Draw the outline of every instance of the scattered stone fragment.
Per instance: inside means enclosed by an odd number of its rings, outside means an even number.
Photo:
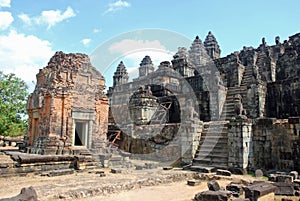
[[[197,201],[228,201],[228,200],[231,196],[231,192],[227,191],[204,191],[195,195],[194,199]]]
[[[207,181],[208,189],[211,191],[219,191],[220,189],[220,187],[217,181],[216,180],[212,180],[208,182]]]
[[[122,170],[118,169],[113,169],[115,168],[111,169],[111,173],[122,173]]]
[[[292,183],[293,181],[293,176],[285,175],[277,175],[276,180],[278,182]]]
[[[230,176],[231,176],[231,172],[227,170],[224,170],[218,169],[216,173],[217,175]]]
[[[233,194],[235,197],[239,197],[243,192],[243,189],[241,185],[239,184],[232,183],[226,186],[226,190],[233,192]]]
[[[189,186],[195,186],[200,184],[202,183],[198,180],[193,180],[195,179],[191,180],[188,180],[187,183]]]
[[[32,186],[27,188],[22,188],[20,194],[14,197],[8,198],[0,199],[0,201],[38,201],[37,196],[37,194],[34,188]]]
[[[257,169],[255,172],[255,177],[263,177],[263,171],[261,169]]]
[[[273,185],[269,183],[263,182],[262,182],[248,186],[244,188],[245,192],[245,198],[247,198],[251,200],[252,201],[257,200],[261,197],[264,196],[265,198],[265,200],[274,200],[274,192],[276,187]]]
[[[290,196],[294,196],[295,193],[293,184],[291,184],[284,182],[277,182],[272,184],[275,186],[276,186],[275,193],[275,195],[281,195]]]
[[[172,170],[174,168],[171,166],[165,166],[164,165],[163,170]]]
[[[298,172],[296,171],[292,171],[288,174],[293,177],[294,181],[296,179],[298,179]]]
[[[300,186],[300,179],[297,179],[293,181],[295,184],[299,184]]]
[[[268,178],[269,181],[276,182],[277,176],[274,174],[270,174]]]
[[[144,167],[140,165],[136,165],[135,168],[137,170],[143,170],[144,168]]]
[[[192,166],[189,168],[193,171],[196,171],[202,173],[210,173],[214,171],[216,169],[214,167],[210,167],[198,166]]]
[[[60,176],[64,175],[73,174],[74,172],[74,170],[72,169],[63,169],[61,170],[55,170],[48,172],[50,173],[45,174],[50,177],[56,176]]]
[[[105,177],[107,175],[104,173],[100,173],[99,176],[101,177]]]
[[[98,171],[96,171],[96,174],[101,174],[106,173],[102,170]]]
[[[105,177],[106,175],[104,171],[96,171],[96,174],[99,174],[100,177]]]
[[[294,188],[294,190],[295,190],[299,191],[300,189],[300,185],[299,184],[294,182],[293,184]]]

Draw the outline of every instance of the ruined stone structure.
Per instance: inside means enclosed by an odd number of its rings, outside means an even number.
[[[30,153],[51,154],[76,154],[79,150],[83,150],[87,148],[96,152],[105,146],[107,129],[108,105],[107,97],[104,93],[105,81],[103,77],[91,64],[87,55],[83,54],[66,54],[62,52],[56,52],[49,62],[47,66],[40,70],[37,76],[37,82],[34,92],[29,96],[27,109],[29,114],[27,147]]]
[[[197,169],[225,168],[241,173],[258,168],[265,169],[300,170],[299,160],[300,156],[300,96],[300,85],[299,81],[300,69],[300,34],[295,34],[282,43],[277,36],[274,45],[268,45],[264,38],[258,48],[246,47],[224,57],[220,57],[220,48],[213,34],[209,32],[204,42],[197,36],[189,47],[180,47],[171,61],[162,61],[156,70],[149,56],[144,56],[139,67],[139,76],[130,81],[125,64],[121,61],[113,77],[113,85],[108,91],[109,102],[104,93],[104,78],[91,64],[88,57],[83,54],[65,54],[59,51],[51,58],[47,66],[37,74],[37,86],[28,101],[29,124],[27,140],[27,148],[30,153],[51,154],[75,154],[87,149],[97,153],[101,152],[101,148],[106,147],[107,139],[119,147],[123,151],[130,152],[132,157],[169,161],[181,161]]]
[[[162,62],[155,71],[150,57],[146,56],[142,61],[139,70],[139,77],[128,83],[128,74],[124,75],[125,82],[121,85],[115,85],[109,89],[109,93],[114,129],[118,128],[122,130],[124,138],[121,144],[127,143],[126,147],[138,147],[139,140],[138,135],[142,138],[141,146],[152,146],[151,152],[158,151],[149,139],[142,136],[147,127],[153,129],[161,127],[165,128],[175,123],[180,126],[176,135],[180,142],[186,142],[179,145],[176,151],[181,154],[182,161],[188,163],[192,162],[193,166],[205,166],[226,168],[241,172],[259,167],[263,169],[277,168],[290,170],[295,169],[300,170],[298,164],[300,140],[299,136],[300,84],[299,80],[300,70],[300,34],[295,34],[281,44],[279,37],[275,37],[275,45],[269,46],[263,38],[258,48],[246,47],[224,57],[220,57],[220,48],[216,39],[210,31],[203,44],[197,35],[190,48],[180,47],[171,62]],[[140,87],[148,92],[138,98],[137,94]],[[149,149],[140,149],[141,154],[149,153]],[[166,118],[156,121],[159,115]],[[158,128],[158,138],[163,136]],[[122,115],[115,115],[120,113],[114,111],[122,111]],[[133,107],[140,103],[142,107]],[[142,126],[141,131],[136,128]],[[135,103],[131,105],[133,98]],[[144,118],[144,122],[139,121]],[[277,121],[273,119],[283,119]]]

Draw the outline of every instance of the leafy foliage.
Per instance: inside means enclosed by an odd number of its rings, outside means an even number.
[[[28,88],[25,82],[14,74],[5,74],[0,71],[0,135],[9,136],[15,136],[24,134],[26,130],[27,120],[21,117],[26,114],[26,102],[28,94],[27,90]]]

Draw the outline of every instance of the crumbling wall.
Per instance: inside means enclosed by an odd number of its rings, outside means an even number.
[[[139,158],[146,159],[165,160],[167,161],[180,158],[180,140],[178,130],[181,124],[167,124],[163,126],[159,124],[155,125],[142,125],[136,126],[131,124],[126,127],[122,129],[122,138],[119,147],[122,150],[133,154]]]
[[[299,162],[300,156],[300,118],[289,118],[288,120],[286,119],[281,120],[275,119],[261,119],[257,121],[253,127],[253,167],[258,168],[267,169],[290,170],[300,170]]]
[[[282,46],[283,46],[284,50],[282,53],[277,55],[278,59],[276,67],[276,82],[268,84],[267,105],[267,116],[275,118],[287,118],[291,116],[300,116],[300,59],[300,34],[298,33],[293,36],[289,37],[289,40],[284,42]]]
[[[27,109],[29,115],[28,128],[28,139],[27,144],[30,148],[29,149],[31,153],[54,154],[72,154],[73,152],[75,133],[75,121],[83,121],[87,123],[87,139],[83,147],[97,149],[101,147],[98,141],[105,142],[107,129],[108,107],[108,102],[104,93],[105,81],[103,77],[91,64],[87,55],[78,53],[76,54],[66,54],[62,52],[56,52],[49,62],[47,66],[40,70],[37,76],[37,83],[34,92],[29,96]]]

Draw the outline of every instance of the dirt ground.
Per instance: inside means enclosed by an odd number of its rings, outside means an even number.
[[[161,185],[157,186],[147,187],[130,191],[120,192],[122,193],[113,194],[105,196],[97,196],[92,198],[78,199],[81,201],[99,201],[97,200],[106,201],[141,201],[139,200],[148,201],[166,201],[164,200],[173,201],[192,201],[195,195],[196,194],[202,191],[208,190],[207,184],[204,180],[200,185],[194,186],[189,186],[185,180],[181,182],[176,182],[169,184]],[[218,181],[220,185],[225,186],[231,181]]]
[[[72,195],[73,192],[78,192],[96,189],[102,189],[109,186],[118,186],[138,181],[153,180],[158,180],[162,181],[166,178],[175,177],[183,173],[191,174],[195,174],[191,172],[186,172],[179,169],[176,169],[165,171],[161,168],[142,170],[135,170],[131,169],[125,170],[122,173],[114,174],[110,172],[111,169],[97,169],[88,171],[76,172],[71,175],[67,175],[51,177],[29,174],[26,176],[4,177],[0,177],[0,198],[8,198],[19,194],[22,188],[33,186],[37,193],[39,201],[45,201],[64,200],[59,198],[60,195]],[[186,181],[190,179],[184,177],[183,179],[172,182],[162,182],[158,185],[143,185],[136,187],[136,186],[130,190],[120,190],[116,192],[100,193],[93,196],[79,196],[76,200],[73,196],[70,200],[87,201],[96,201],[100,200],[105,201],[137,201],[141,200],[146,201],[162,201],[166,200],[173,201],[191,201],[197,193],[207,190],[207,181],[203,181],[197,186],[188,186]],[[235,180],[239,180],[242,178],[251,181],[258,180],[248,175],[241,176],[239,175],[233,175],[232,178],[218,180],[220,186],[224,187],[232,181]],[[12,162],[8,156],[2,154],[0,157],[0,162]],[[106,173],[106,177],[101,177],[95,172],[102,170]]]
[[[0,198],[6,198],[14,196],[20,193],[20,190],[24,187],[33,186],[37,192],[39,200],[44,201],[48,201],[59,200],[58,196],[63,193],[75,191],[83,189],[89,189],[110,185],[116,185],[123,183],[149,178],[164,178],[174,174],[179,174],[180,170],[165,171],[159,168],[158,169],[148,170],[134,170],[130,172],[118,174],[114,174],[110,173],[110,169],[105,169],[106,177],[101,177],[93,172],[84,172],[61,176],[51,177],[35,175],[30,175],[23,177],[0,178]],[[94,201],[98,200],[107,201],[113,200],[132,201],[138,200],[151,201],[167,200],[174,201],[188,201],[192,200],[195,194],[199,192],[207,189],[207,185],[204,180],[199,186],[187,186],[187,179],[182,181],[165,184],[161,184],[158,186],[144,186],[127,191],[123,191],[111,194],[82,198],[75,199],[81,201]],[[220,185],[225,187],[231,180],[219,181]]]

